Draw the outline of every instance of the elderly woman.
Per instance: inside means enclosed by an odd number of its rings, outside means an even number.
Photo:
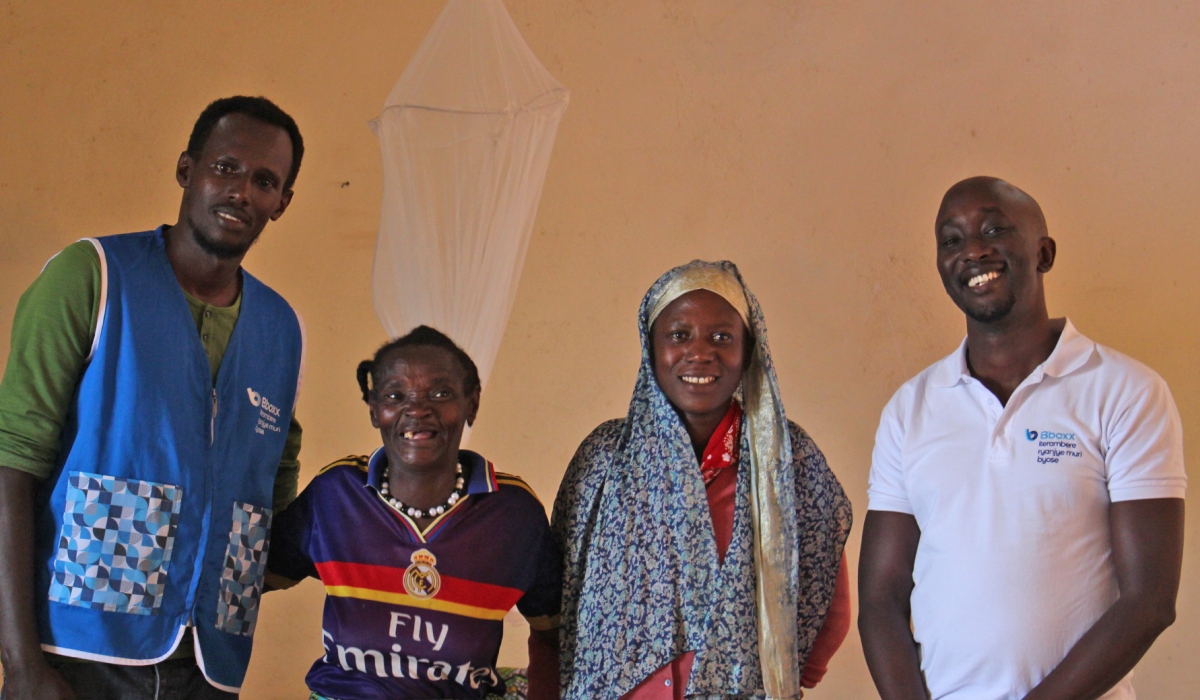
[[[522,479],[495,471],[492,464],[476,453],[459,449],[464,426],[473,423],[480,401],[480,380],[471,358],[442,333],[424,326],[379,348],[373,360],[362,362],[357,375],[373,428],[378,428],[384,445],[369,456],[351,456],[326,467],[278,519],[271,535],[270,572],[294,581],[310,576],[321,579],[326,591],[322,629],[325,655],[314,663],[305,679],[314,697],[341,700],[459,698],[482,698],[490,694],[505,695],[506,689],[495,668],[506,612],[516,605],[535,630],[544,629],[558,612],[561,588],[560,559],[542,505]]]
[[[562,687],[568,700],[634,698],[798,698],[823,675],[825,664],[844,638],[849,624],[848,593],[842,553],[851,523],[850,503],[810,436],[785,417],[760,308],[732,263],[694,262],[667,272],[650,288],[639,309],[642,363],[627,417],[602,424],[583,442],[567,470],[555,504],[552,526],[565,555],[560,666]]]

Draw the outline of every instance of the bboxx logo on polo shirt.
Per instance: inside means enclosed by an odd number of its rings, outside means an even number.
[[[1045,430],[1025,429],[1025,435],[1028,441],[1037,443],[1037,463],[1042,464],[1054,464],[1065,458],[1075,458],[1082,457],[1082,451],[1078,449],[1078,444],[1076,434],[1072,432],[1060,432]]]
[[[264,435],[267,430],[278,433],[281,429],[278,424],[281,413],[281,407],[270,402],[268,398],[257,392],[250,387],[246,388],[250,404],[259,409],[259,416],[254,430],[256,434]]]

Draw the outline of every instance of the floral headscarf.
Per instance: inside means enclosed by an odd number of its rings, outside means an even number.
[[[848,499],[811,440],[785,418],[761,310],[732,263],[695,261],[667,272],[650,288],[639,310],[642,362],[627,418],[602,425],[582,444],[564,478],[555,507],[554,526],[566,554],[561,670],[567,699],[618,698],[651,673],[686,651],[697,651],[686,694],[715,697],[765,695],[783,700],[800,697],[800,668],[828,610],[850,518]],[[708,289],[728,300],[746,322],[755,344],[740,390],[744,413],[733,536],[723,565],[719,565],[703,483],[687,430],[654,379],[649,330],[657,314],[676,298],[696,289]]]

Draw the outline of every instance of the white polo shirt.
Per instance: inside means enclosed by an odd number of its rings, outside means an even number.
[[[1048,673],[1118,597],[1109,533],[1108,508],[1113,501],[1184,497],[1186,488],[1180,418],[1167,385],[1152,369],[1080,335],[1068,320],[1054,352],[1021,383],[1005,406],[967,370],[965,344],[903,385],[883,410],[869,482],[869,510],[912,513],[921,529],[911,601],[915,640],[920,644],[921,665],[934,700],[1019,700]],[[1136,696],[1128,676],[1103,698],[1131,700]]]

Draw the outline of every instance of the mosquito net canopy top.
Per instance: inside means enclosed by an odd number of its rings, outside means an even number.
[[[380,140],[383,163],[383,198],[372,280],[375,310],[389,336],[396,337],[423,323],[448,334],[474,358],[484,384],[490,375],[512,307],[559,121],[568,104],[569,94],[536,59],[499,0],[450,0],[388,97],[382,115],[371,123]]]

